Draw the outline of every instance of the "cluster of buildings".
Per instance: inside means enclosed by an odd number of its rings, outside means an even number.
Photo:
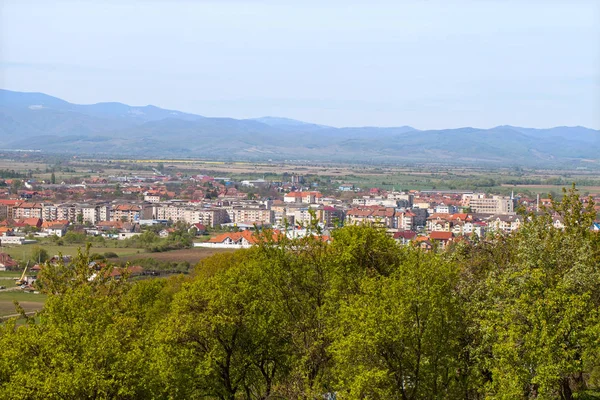
[[[375,188],[365,191],[352,185],[341,185],[328,196],[310,186],[305,186],[302,176],[292,176],[292,182],[272,182],[262,179],[234,182],[229,179],[198,175],[187,178],[155,174],[152,178],[118,179],[116,186],[114,177],[106,179],[96,178],[70,185],[29,186],[27,190],[0,196],[0,243],[22,243],[23,232],[62,236],[71,227],[77,227],[96,235],[107,231],[118,232],[118,238],[126,238],[139,233],[142,226],[160,223],[167,224],[180,222],[205,229],[226,228],[234,230],[252,229],[257,226],[297,232],[309,225],[318,225],[324,230],[351,224],[369,224],[383,227],[401,243],[417,240],[426,248],[438,240],[443,246],[459,237],[483,236],[488,232],[513,232],[524,222],[516,212],[518,205],[535,212],[550,199],[530,199],[522,197],[491,195],[469,191],[387,191]],[[62,191],[63,201],[57,201],[56,190]],[[562,221],[557,216],[553,226],[561,227]],[[243,235],[238,238],[232,241],[245,240]]]

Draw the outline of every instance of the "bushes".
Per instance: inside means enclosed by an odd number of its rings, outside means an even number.
[[[144,268],[145,271],[156,271],[160,272],[181,273],[185,273],[189,272],[191,265],[186,261],[160,261],[150,257],[146,258],[137,259],[132,262]]]

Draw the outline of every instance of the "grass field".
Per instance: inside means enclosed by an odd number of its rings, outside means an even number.
[[[71,245],[63,246],[40,244],[29,244],[10,247],[2,247],[1,251],[9,254],[14,260],[29,260],[31,256],[33,249],[38,246],[46,250],[50,257],[60,254],[67,255],[76,256],[79,249],[85,250],[85,245]],[[135,255],[139,253],[144,253],[145,249],[135,248],[122,248],[100,247],[92,247],[90,249],[90,254],[97,253],[102,254],[106,252],[113,252],[120,256],[128,256]]]
[[[127,262],[133,262],[137,259],[150,258],[160,261],[169,262],[181,262],[186,261],[193,265],[194,265],[203,259],[211,256],[217,253],[227,252],[231,252],[236,250],[224,249],[200,248],[191,248],[189,249],[173,250],[173,251],[154,253],[143,253],[131,255],[126,255],[118,258],[114,261]]]
[[[21,272],[15,271],[0,271],[0,280],[3,279],[11,279],[15,277],[19,277],[21,274]]]
[[[102,254],[106,252],[113,252],[120,256],[109,261],[122,262],[132,261],[136,259],[151,258],[161,261],[170,262],[177,262],[186,261],[193,265],[202,259],[209,257],[218,252],[225,252],[233,250],[223,249],[195,248],[176,250],[164,252],[147,252],[143,249],[135,248],[115,248],[93,247],[90,250],[90,254],[97,253]],[[1,251],[7,253],[16,260],[29,260],[31,256],[33,248],[37,246],[46,249],[50,257],[56,255],[60,252],[64,255],[68,255],[75,256],[82,245],[63,246],[36,244],[10,247],[3,247]],[[20,276],[20,272],[14,271],[8,271],[4,272],[0,272],[0,278],[5,277],[10,278]]]
[[[43,306],[47,296],[40,294],[26,293],[19,290],[2,290],[0,293],[0,317],[16,314],[14,303],[12,302],[16,299],[26,312],[40,310]]]

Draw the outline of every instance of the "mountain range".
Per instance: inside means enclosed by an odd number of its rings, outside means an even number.
[[[29,149],[55,153],[72,153],[94,155],[139,157],[185,157],[239,160],[293,159],[331,161],[402,162],[422,162],[474,164],[478,163],[515,165],[552,164],[591,162],[597,165],[600,161],[600,131],[579,126],[542,129],[525,128],[506,125],[487,129],[467,128],[436,130],[420,130],[409,126],[391,127],[354,127],[338,128],[277,117],[266,117],[250,119],[215,118],[164,109],[150,105],[141,107],[112,102],[87,105],[74,104],[42,93],[29,93],[0,90],[0,150]]]

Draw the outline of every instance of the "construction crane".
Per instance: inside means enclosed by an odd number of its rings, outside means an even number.
[[[24,269],[20,279],[15,282],[16,285],[19,286],[20,286],[26,283],[25,275],[27,271],[29,263],[29,261],[28,261]]]

